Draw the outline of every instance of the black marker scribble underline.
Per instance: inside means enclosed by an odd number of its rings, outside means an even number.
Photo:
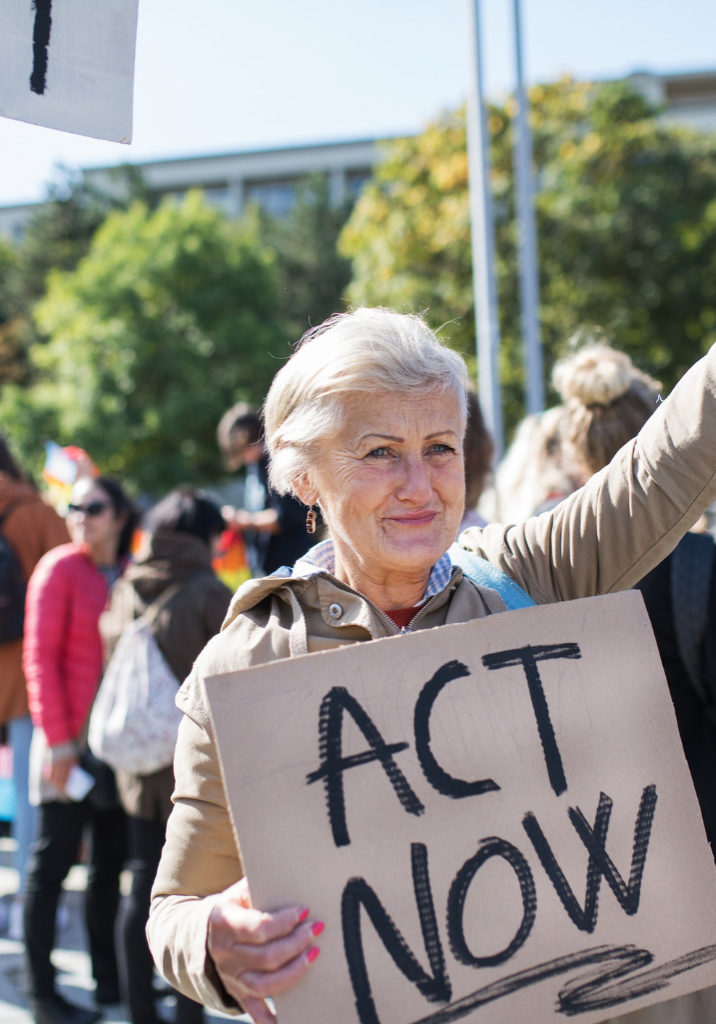
[[[488,1003],[504,997],[533,984],[579,968],[603,965],[604,971],[590,971],[569,981],[559,993],[557,1010],[567,1016],[574,1016],[587,1011],[611,1007],[665,988],[671,978],[716,959],[716,945],[704,947],[646,971],[640,970],[653,962],[653,953],[631,945],[619,946],[610,945],[597,947],[555,959],[511,975],[475,991],[416,1021],[411,1024],[449,1024]]]

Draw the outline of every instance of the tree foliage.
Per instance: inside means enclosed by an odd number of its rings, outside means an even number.
[[[655,109],[624,82],[597,87],[565,79],[550,86],[532,88],[530,98],[537,194],[541,328],[547,374],[576,331],[603,333],[669,387],[704,350],[716,326],[716,137],[664,125]],[[406,310],[424,310],[431,323],[471,360],[475,347],[466,145],[463,111],[448,112],[417,137],[390,144],[372,182],[365,188],[341,237],[341,249],[354,263],[348,297],[353,303],[383,304]],[[490,110],[492,185],[496,225],[496,259],[502,351],[501,368],[508,423],[514,424],[522,413],[523,380],[513,186],[511,102]]]
[[[51,269],[72,270],[88,250],[94,234],[111,212],[127,209],[132,202],[146,199],[146,189],[140,172],[132,165],[121,165],[107,171],[107,184],[101,188],[69,169],[62,167],[60,177],[48,187],[45,201],[39,205],[28,222],[20,249],[20,267],[23,290],[29,299],[34,300],[44,293],[47,275]]]
[[[21,345],[18,339],[17,313],[14,292],[14,283],[16,278],[18,262],[18,252],[8,243],[0,238],[0,380],[10,381],[22,379],[20,363]]]
[[[132,200],[144,195],[144,186],[139,171],[128,165],[122,165],[108,172],[108,190],[98,188],[68,169],[61,167],[59,177],[48,188],[45,200],[38,206],[29,219],[20,244],[12,248],[12,258],[8,261],[0,251],[0,382],[10,381],[32,385],[32,366],[28,355],[31,344],[44,340],[37,330],[32,315],[32,306],[44,293],[49,272],[53,269],[72,270],[89,249],[93,235],[111,211],[126,208]]]
[[[280,339],[275,314],[275,291],[271,261],[242,227],[209,207],[199,193],[190,193],[180,205],[168,200],[152,212],[142,202],[110,215],[94,235],[89,250],[72,272],[51,271],[46,295],[35,307],[37,325],[49,341],[32,346],[30,357],[39,374],[23,412],[25,422],[40,423],[61,443],[76,443],[87,449],[104,471],[114,474],[155,495],[182,482],[204,483],[220,473],[215,437],[216,424],[225,408],[239,398],[260,403],[280,358],[289,353]],[[17,395],[11,397],[14,416],[18,416]]]
[[[295,341],[310,327],[322,323],[328,316],[343,309],[343,294],[350,280],[350,261],[337,252],[337,241],[351,208],[349,203],[335,204],[332,200],[326,175],[318,175],[309,179],[299,188],[295,204],[286,218],[272,218],[257,209],[254,213],[260,238],[274,253],[275,261],[278,313],[288,338]]]

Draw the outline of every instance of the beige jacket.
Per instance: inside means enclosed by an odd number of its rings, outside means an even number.
[[[179,990],[214,1009],[238,1012],[219,984],[206,951],[207,920],[218,894],[241,877],[242,870],[221,777],[213,727],[203,685],[207,677],[288,657],[397,634],[398,629],[378,608],[329,574],[322,572],[305,578],[269,578],[247,582],[236,594],[220,634],[209,642],[179,692],[178,701],[184,712],[175,759],[175,805],[169,820],[166,843],[154,887],[148,932],[151,949],[161,973]],[[555,509],[518,525],[493,525],[465,530],[460,541],[510,575],[540,604],[618,591],[631,587],[661,561],[716,496],[716,346],[686,376],[633,441],[623,448],[610,465]],[[504,610],[503,600],[492,590],[478,589],[455,568],[447,588],[427,601],[411,624],[412,630],[463,622]]]

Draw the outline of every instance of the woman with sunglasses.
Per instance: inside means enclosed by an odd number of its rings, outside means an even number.
[[[97,1005],[118,1002],[118,981],[114,939],[114,923],[119,901],[119,877],[125,854],[125,818],[119,804],[99,806],[97,785],[83,798],[73,790],[90,710],[102,672],[102,646],[98,623],[112,587],[126,565],[137,514],[119,483],[103,476],[79,480],[73,489],[66,519],[72,542],[54,549],[40,560],[28,583],[23,661],[34,728],[30,762],[31,797],[39,804],[37,838],[33,846],[27,872],[24,921],[28,991],[34,1024],[95,1024],[100,1012],[68,1003],[57,991],[51,955],[61,886],[73,864],[86,826],[91,830],[90,860],[86,892],[85,913]]]

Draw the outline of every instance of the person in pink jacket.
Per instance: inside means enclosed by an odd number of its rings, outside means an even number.
[[[85,909],[97,1005],[118,1002],[117,966],[113,933],[119,898],[119,877],[125,854],[124,815],[118,803],[99,799],[105,782],[114,783],[109,767],[96,764],[97,780],[87,796],[77,800],[70,796],[83,750],[87,720],[102,672],[102,645],[97,621],[126,561],[137,514],[118,482],[102,477],[83,479],[74,486],[67,519],[72,542],[51,550],[39,561],[28,583],[23,662],[34,729],[30,759],[30,798],[39,805],[36,841],[32,848],[26,879],[24,921],[28,993],[35,1024],[93,1024],[101,1014],[69,1003],[57,992],[51,959],[58,901],[63,881],[75,861],[85,825],[91,828],[91,848]]]

